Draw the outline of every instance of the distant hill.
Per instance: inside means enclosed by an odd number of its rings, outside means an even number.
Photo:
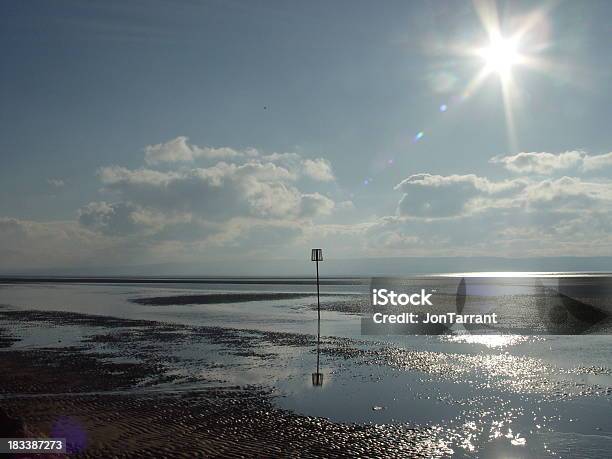
[[[569,271],[612,272],[612,257],[551,257],[529,258],[473,257],[398,257],[396,258],[365,258],[324,260],[321,265],[321,275],[326,276],[382,276],[464,272],[501,271],[529,271],[564,272]],[[306,255],[303,260],[268,260],[256,261],[250,260],[194,263],[176,263],[130,266],[100,267],[78,267],[32,270],[4,271],[0,274],[45,275],[124,276],[311,276],[315,270],[313,264]]]

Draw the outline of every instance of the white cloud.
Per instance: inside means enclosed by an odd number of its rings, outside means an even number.
[[[546,207],[558,210],[565,210],[569,208],[574,208],[580,210],[587,210],[592,207],[602,210],[607,209],[612,210],[612,183],[608,182],[594,182],[584,181],[579,178],[565,176],[557,179],[549,179],[534,183],[525,188],[523,192],[518,197],[528,205],[539,208]]]
[[[313,217],[319,215],[329,215],[334,208],[335,204],[331,199],[318,193],[311,193],[302,195],[300,212],[301,216],[308,217]]]
[[[586,155],[583,160],[583,167],[584,171],[591,171],[601,169],[612,166],[612,152],[606,154],[589,156],[591,155]]]
[[[512,180],[494,181],[474,175],[448,175],[417,174],[408,177],[395,188],[404,193],[398,204],[398,215],[380,218],[367,229],[366,236],[367,245],[374,250],[378,248],[380,256],[415,255],[447,256],[496,255],[502,256],[581,255],[599,255],[609,253],[612,245],[612,183],[607,180],[587,180],[577,177],[538,179],[519,178]]]
[[[425,174],[417,174],[409,177],[394,188],[405,193],[398,203],[398,216],[422,218],[454,218],[494,209],[505,209],[519,214],[523,210],[539,210],[546,209],[558,211],[587,209],[593,207],[612,210],[612,183],[608,181],[587,181],[580,178],[565,176],[553,179],[531,180],[520,178],[511,180],[495,181],[473,175],[457,175],[445,176]]]
[[[246,163],[277,164],[297,175],[302,175],[313,180],[326,182],[335,180],[331,165],[325,158],[304,159],[298,153],[274,153],[263,155],[255,149],[251,148],[240,150],[228,147],[221,147],[217,148],[197,146],[188,142],[188,138],[184,136],[179,136],[169,141],[145,147],[145,161],[148,166],[155,166],[164,163],[170,166],[174,163],[192,163],[200,159],[210,162],[223,161],[235,164]]]
[[[333,200],[318,192],[302,191],[298,185],[299,177],[307,177],[316,181],[333,181],[333,174],[329,162],[323,159],[304,159],[296,153],[277,153],[262,155],[255,151],[246,154],[233,154],[231,149],[216,149],[226,151],[222,156],[233,158],[204,167],[184,167],[161,170],[143,167],[134,169],[117,166],[102,167],[97,174],[106,190],[114,192],[119,201],[132,203],[140,208],[164,212],[170,211],[192,213],[198,217],[213,221],[221,221],[237,217],[302,219],[330,214],[334,206]],[[190,161],[203,154],[204,149],[188,144],[186,138],[179,137],[167,143],[147,148],[147,163]],[[214,156],[207,149],[206,156],[211,160]],[[105,214],[104,220],[116,214]],[[83,214],[86,220],[89,215]]]
[[[199,158],[216,160],[225,159],[230,159],[245,156],[255,155],[258,153],[251,149],[240,151],[226,147],[218,148],[202,147],[188,143],[188,137],[180,136],[167,142],[151,145],[145,147],[145,160],[147,164],[154,165],[164,163],[191,162]]]
[[[78,211],[76,228],[109,244],[108,253],[127,247],[140,258],[152,261],[166,261],[164,257],[187,260],[205,256],[223,256],[234,251],[236,256],[242,257],[273,244],[280,250],[287,250],[289,244],[296,244],[315,218],[329,216],[336,206],[335,201],[313,186],[315,182],[329,182],[334,180],[331,164],[323,158],[304,158],[296,153],[280,153],[262,154],[253,149],[240,151],[230,148],[208,148],[190,144],[186,137],[178,137],[168,142],[150,146],[145,149],[145,166],[133,168],[112,165],[100,168],[97,174],[102,186],[101,192],[104,198],[82,206]]]
[[[527,153],[491,159],[519,176],[504,180],[469,174],[440,175],[428,173],[410,175],[396,186],[397,215],[364,216],[362,197],[339,192],[330,162],[322,158],[306,158],[294,152],[264,154],[255,150],[201,147],[190,144],[185,136],[167,142],[146,148],[143,166],[130,168],[112,164],[97,171],[102,186],[100,197],[80,207],[74,222],[34,222],[0,217],[0,267],[45,266],[182,261],[256,257],[279,258],[305,255],[310,247],[323,246],[336,257],[496,255],[507,256],[566,255],[599,255],[612,253],[612,183],[591,173],[612,164],[612,153],[592,156],[580,151],[560,153]],[[356,202],[344,200],[350,195]]]
[[[570,151],[557,154],[542,152],[523,152],[510,156],[498,156],[491,159],[490,162],[503,164],[506,169],[515,173],[538,174],[551,174],[557,171],[577,167],[582,161],[584,153],[579,151]]]
[[[443,176],[424,173],[409,176],[394,188],[404,193],[398,205],[398,214],[402,216],[413,216],[427,218],[442,218],[453,217],[482,210],[491,207],[506,207],[512,203],[508,199],[519,190],[523,189],[528,184],[524,179],[518,179],[495,182],[472,174]]]
[[[303,161],[304,174],[314,180],[321,181],[334,181],[334,176],[332,172],[331,165],[327,160],[319,158],[314,160],[307,159]]]
[[[230,164],[222,162],[208,168],[183,169],[179,171],[163,172],[146,169],[131,170],[119,167],[103,168],[99,174],[102,182],[108,190],[114,190],[126,201],[134,202],[144,207],[165,210],[178,210],[197,213],[209,219],[227,219],[235,216],[276,217],[285,216],[289,218],[302,217],[311,217],[321,214],[328,214],[333,205],[331,200],[319,194],[303,193],[292,183],[297,179],[294,172],[272,163],[248,163],[240,165]]]
[[[567,171],[573,169],[577,171],[590,172],[612,166],[612,153],[597,155],[590,155],[582,151],[569,151],[557,154],[545,152],[524,152],[509,156],[496,156],[489,161],[493,163],[503,164],[506,169],[515,173],[545,175],[551,175],[561,171]]]

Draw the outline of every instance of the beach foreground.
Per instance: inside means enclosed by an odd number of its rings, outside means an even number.
[[[322,299],[325,333],[317,343],[316,331],[316,300],[300,286],[285,285],[277,297],[266,284],[246,292],[226,285],[198,287],[115,285],[14,285],[2,286],[0,306],[0,417],[1,437],[65,437],[71,457],[521,457],[606,457],[612,446],[612,372],[609,366],[610,337],[442,336],[367,337],[359,335],[358,297],[331,286]],[[312,385],[314,372],[322,374],[322,385]]]
[[[438,456],[446,450],[433,440],[436,434],[432,429],[412,429],[400,425],[383,428],[374,425],[333,423],[327,419],[296,415],[272,405],[270,392],[257,387],[207,387],[199,390],[157,391],[149,388],[177,378],[167,375],[161,363],[145,357],[140,362],[108,362],[108,355],[84,345],[26,350],[9,350],[15,339],[4,327],[1,334],[3,370],[0,374],[1,406],[4,417],[2,436],[46,436],[67,437],[69,450],[79,457],[266,457],[289,456],[294,457],[367,456]],[[90,338],[91,342],[120,342],[123,336],[125,346],[130,344],[124,331],[136,328],[147,341],[173,342],[186,327],[149,322],[57,312],[15,311],[1,310],[0,316],[14,327],[16,323],[38,324],[40,328],[54,324],[76,324],[105,331]],[[228,341],[228,333],[221,330],[201,329],[195,331],[217,342]]]

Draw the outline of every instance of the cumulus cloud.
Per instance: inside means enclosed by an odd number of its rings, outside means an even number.
[[[563,176],[562,178],[545,180],[534,183],[524,189],[523,193],[519,194],[519,199],[524,200],[527,205],[538,208],[545,207],[552,208],[556,210],[565,210],[569,208],[573,208],[579,210],[585,210],[590,207],[602,209],[610,209],[612,202],[612,183],[608,182],[596,182],[584,181],[579,178]]]
[[[331,165],[327,160],[320,158],[313,160],[307,159],[303,161],[304,174],[309,177],[315,180],[322,181],[334,181],[334,176],[332,172]]]
[[[589,171],[601,169],[612,166],[612,152],[600,155],[586,155],[583,159],[583,168],[585,171]]]
[[[503,164],[505,168],[512,172],[519,173],[551,174],[559,170],[567,169],[578,166],[582,162],[583,152],[577,151],[570,151],[557,154],[542,152],[523,152],[510,156],[498,156],[491,159],[489,162]]]
[[[301,215],[307,217],[313,217],[319,215],[329,215],[335,207],[335,202],[320,193],[302,194],[300,205],[301,205],[300,212]]]
[[[191,223],[193,219],[191,214],[171,213],[163,213],[141,207],[130,202],[109,203],[102,201],[98,202],[92,202],[80,208],[77,213],[79,223],[84,227],[109,235],[128,235],[136,233],[153,234],[168,226],[172,226],[180,224]]]
[[[95,263],[102,265],[111,263],[175,261],[256,257],[302,256],[311,246],[327,246],[336,257],[417,255],[424,256],[491,255],[514,256],[607,254],[612,250],[612,182],[593,173],[612,164],[612,153],[596,155],[574,150],[559,154],[531,152],[491,159],[517,175],[504,180],[473,174],[444,175],[424,173],[409,175],[394,187],[395,197],[380,208],[397,203],[395,215],[374,216],[380,209],[363,209],[362,197],[340,192],[330,162],[323,158],[309,158],[295,152],[265,153],[252,149],[202,147],[191,144],[185,136],[166,142],[146,147],[141,167],[110,165],[99,169],[100,197],[82,205],[72,222],[34,222],[0,217],[0,267],[40,265],[55,266]]]
[[[612,153],[597,155],[590,155],[582,151],[569,151],[557,154],[545,152],[522,152],[515,155],[505,156],[496,156],[489,161],[493,163],[501,164],[508,170],[515,173],[545,175],[549,175],[554,174],[560,171],[565,171],[573,169],[577,171],[588,172],[597,170],[612,166]]]
[[[190,162],[200,158],[217,160],[222,159],[230,159],[244,156],[255,155],[257,151],[251,150],[240,151],[226,147],[218,148],[202,147],[188,143],[188,137],[180,136],[167,142],[151,145],[145,147],[145,160],[147,164],[154,165],[164,163]]]
[[[149,165],[161,162],[186,162],[205,156],[209,159],[222,156],[226,159],[203,167],[182,167],[160,170],[149,167],[133,169],[117,166],[102,167],[97,173],[105,189],[118,195],[119,200],[138,206],[141,213],[145,208],[163,212],[174,211],[187,212],[210,221],[221,221],[239,217],[300,219],[328,215],[334,207],[334,200],[318,192],[303,191],[297,182],[303,177],[316,181],[334,181],[333,173],[329,162],[321,158],[305,159],[296,153],[275,153],[264,155],[254,150],[246,153],[228,149],[215,149],[214,155],[211,150],[188,144],[186,137],[178,137],[172,141],[147,148],[145,158]],[[109,226],[128,229],[135,209],[117,207],[114,212],[101,214],[97,208],[96,216],[104,221],[122,218],[124,223]],[[84,209],[81,218],[87,221],[89,209]]]
[[[409,177],[394,188],[403,192],[398,205],[398,215],[403,217],[426,218],[446,218],[470,215],[492,209],[504,209],[518,214],[524,210],[538,210],[547,209],[557,211],[565,211],[569,209],[581,210],[593,207],[612,210],[612,184],[608,181],[589,181],[581,178],[565,176],[553,179],[531,180],[520,178],[511,180],[495,181],[473,175],[454,175],[446,176],[426,174],[417,174]]]
[[[521,179],[508,180],[497,182],[491,181],[486,178],[477,176],[473,174],[444,176],[424,173],[409,176],[394,188],[404,193],[398,205],[398,213],[402,216],[411,216],[436,218],[443,217],[452,217],[474,212],[490,207],[505,206],[509,205],[512,194],[526,186],[527,182]]]
[[[156,166],[164,163],[170,166],[174,163],[191,163],[201,159],[208,162],[223,161],[238,164],[242,162],[269,164],[278,164],[298,175],[302,175],[316,181],[328,182],[335,180],[331,165],[325,158],[302,158],[298,153],[280,153],[262,154],[258,150],[251,148],[240,150],[228,147],[221,147],[217,148],[190,144],[188,137],[179,136],[169,141],[145,147],[145,163],[149,166]]]
[[[612,183],[608,180],[597,180],[566,176],[555,178],[520,178],[496,181],[474,175],[450,175],[414,174],[403,181],[394,188],[404,193],[400,198],[397,215],[380,218],[366,232],[367,244],[380,248],[382,256],[402,253],[414,255],[468,255],[534,256],[567,254],[580,255],[608,253],[612,246]]]
[[[295,152],[263,154],[257,151],[201,147],[189,143],[187,137],[178,137],[168,142],[147,147],[143,166],[133,168],[111,165],[98,169],[97,175],[102,185],[101,192],[104,198],[82,206],[77,213],[77,222],[82,229],[106,238],[125,243],[137,244],[154,258],[173,251],[177,257],[191,258],[203,253],[223,256],[223,250],[237,251],[237,255],[245,256],[256,248],[250,246],[257,242],[263,247],[264,238],[275,242],[279,250],[285,245],[295,243],[313,223],[313,219],[330,216],[336,207],[335,201],[320,189],[320,183],[335,181],[330,162],[322,158],[305,158]]]
[[[179,171],[163,172],[147,169],[130,170],[122,167],[110,167],[101,169],[99,173],[100,179],[107,189],[117,191],[126,200],[137,203],[142,206],[165,210],[179,209],[186,212],[195,212],[212,220],[249,215],[256,217],[311,217],[321,214],[328,214],[333,205],[331,200],[319,194],[302,193],[293,183],[296,179],[296,173],[273,163],[247,163],[239,165],[221,162],[208,168],[183,169]]]

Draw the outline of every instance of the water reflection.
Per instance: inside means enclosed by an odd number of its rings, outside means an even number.
[[[323,385],[323,375],[320,371],[320,320],[321,322],[320,315],[320,308],[317,321],[317,344],[316,349],[317,353],[316,364],[316,372],[312,374],[312,385],[316,387]]]

